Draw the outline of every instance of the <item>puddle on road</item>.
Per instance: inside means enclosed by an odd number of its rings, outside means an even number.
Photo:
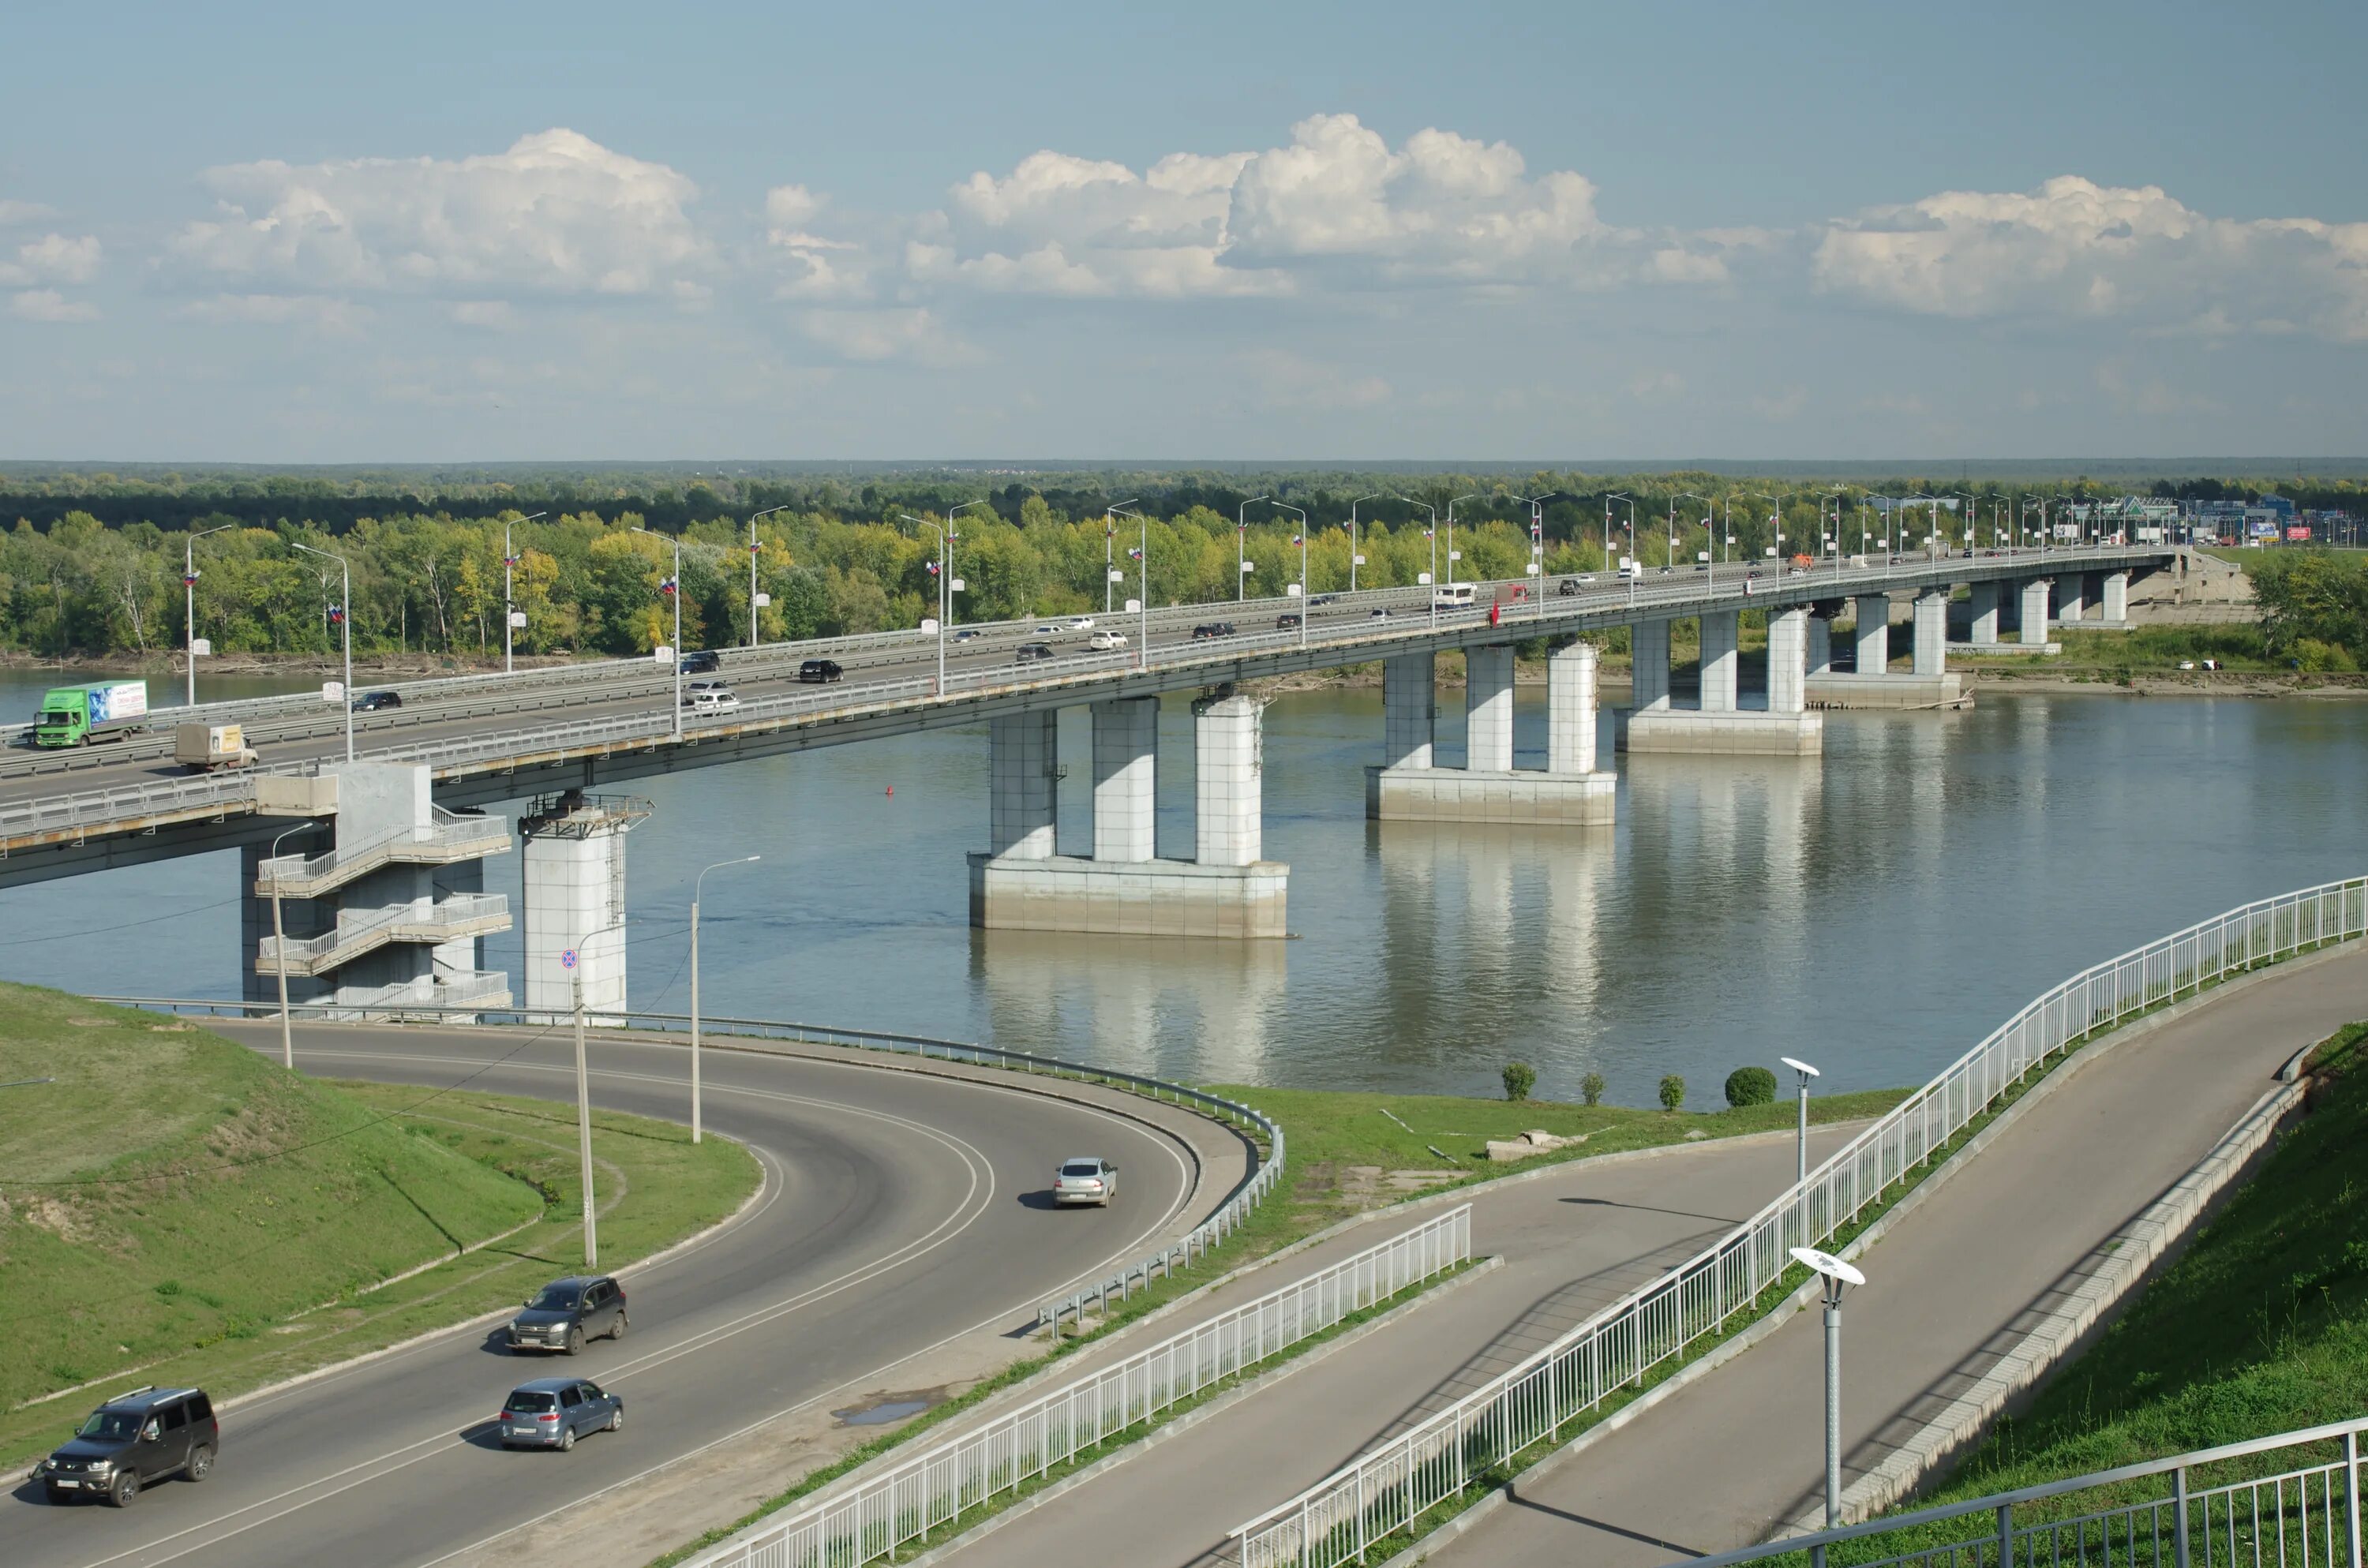
[[[944,1401],[947,1396],[943,1389],[878,1394],[867,1403],[831,1412],[837,1421],[846,1426],[871,1426],[891,1425],[917,1415]]]

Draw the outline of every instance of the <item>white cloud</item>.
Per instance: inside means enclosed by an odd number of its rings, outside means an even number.
[[[356,290],[483,295],[506,291],[569,294],[647,295],[667,292],[710,265],[712,251],[686,212],[697,191],[690,179],[666,166],[615,153],[570,130],[555,129],[523,137],[505,152],[454,160],[366,158],[301,166],[272,161],[215,168],[204,177],[224,204],[220,219],[190,223],[171,240],[171,254],[199,270],[231,277],[277,280],[304,290]]]
[[[35,290],[17,293],[10,301],[10,313],[21,319],[42,323],[82,323],[97,320],[100,313],[97,308],[85,302],[70,301],[54,290]]]
[[[97,271],[101,257],[101,244],[93,236],[70,237],[53,233],[18,245],[11,261],[0,261],[0,287],[25,287],[46,283],[81,283],[88,281]]]
[[[486,329],[507,329],[516,324],[516,313],[507,301],[458,301],[448,308],[449,318],[456,324]]]
[[[2200,214],[2157,187],[2110,187],[2067,175],[2028,193],[1946,192],[1907,206],[1875,209],[1827,228],[1814,256],[1816,286],[1920,313],[1973,318],[2019,315],[2132,320],[2203,335],[2308,329],[2351,341],[2368,340],[2368,223],[2331,224],[2310,219],[2237,221]]]
[[[803,312],[798,324],[811,339],[846,359],[863,362],[904,361],[937,368],[974,362],[979,358],[974,348],[950,332],[929,310],[917,308],[871,310],[813,310]]]
[[[224,294],[186,303],[178,312],[187,318],[213,324],[294,325],[334,335],[357,335],[373,313],[368,307],[342,298],[314,295]]]
[[[1281,348],[1260,348],[1242,355],[1242,363],[1255,379],[1263,406],[1284,411],[1370,409],[1390,402],[1395,391],[1388,380],[1374,374],[1360,375],[1334,365],[1321,363]]]
[[[1724,280],[1723,243],[1678,244],[1609,226],[1597,215],[1593,183],[1562,170],[1531,178],[1518,150],[1432,128],[1416,132],[1397,150],[1351,115],[1315,115],[1294,125],[1289,146],[1219,156],[1171,153],[1143,170],[1051,151],[1033,153],[1000,179],[981,171],[953,188],[940,229],[907,244],[906,269],[915,282],[1052,296],[1167,298],[1301,292],[1321,280],[1353,288],[1531,284],[1597,287],[1622,281],[1694,283]]]
[[[54,209],[43,204],[10,199],[0,199],[0,227],[43,221],[58,216]]]

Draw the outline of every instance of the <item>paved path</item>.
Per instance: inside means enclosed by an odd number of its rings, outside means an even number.
[[[2022,1321],[2044,1311],[2096,1265],[2104,1244],[2200,1161],[2270,1086],[2272,1072],[2297,1049],[2368,1013],[2368,953],[2353,951],[2293,973],[2272,973],[2090,1063],[2005,1131],[1996,1142],[1860,1260],[1870,1281],[1845,1302],[1843,1411],[1846,1488],[1994,1363]],[[1588,1564],[1589,1568],[1622,1568],[1748,1546],[1821,1497],[1822,1330],[1818,1312],[1804,1312],[1736,1360],[1519,1490],[1516,1500],[1429,1557],[1435,1565]]]
[[[1538,1178],[1474,1194],[1474,1254],[1504,1256],[1507,1266],[1243,1400],[1158,1448],[1156,1454],[1121,1465],[951,1553],[959,1568],[1042,1568],[1042,1564],[1121,1562],[1144,1567],[1214,1561],[1226,1530],[1247,1515],[1315,1481],[1404,1423],[1452,1402],[1626,1291],[1664,1272],[1748,1216],[1791,1180],[1795,1156],[1789,1136],[1682,1145],[1645,1158],[1565,1165]],[[1247,1299],[1404,1229],[1379,1220],[1243,1282],[1235,1299]],[[1816,1129],[1813,1150],[1838,1148],[1847,1131]]]

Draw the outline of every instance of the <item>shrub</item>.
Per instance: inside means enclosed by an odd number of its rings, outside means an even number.
[[[2340,645],[2315,639],[2302,638],[2295,642],[2294,650],[2296,666],[2305,673],[2347,673],[2358,671],[2359,665],[2350,652]]]
[[[1736,1108],[1770,1103],[1775,1096],[1776,1081],[1770,1070],[1756,1065],[1738,1068],[1726,1078],[1724,1087],[1725,1096],[1729,1107]]]
[[[1530,1064],[1513,1061],[1503,1067],[1501,1076],[1506,1097],[1508,1101],[1522,1102],[1529,1098],[1536,1081],[1536,1072]]]
[[[1658,1091],[1659,1100],[1665,1110],[1674,1111],[1682,1106],[1686,1091],[1685,1081],[1681,1075],[1672,1074],[1664,1076],[1659,1080]]]
[[[1590,1071],[1583,1076],[1580,1085],[1581,1093],[1586,1105],[1595,1107],[1600,1105],[1606,1088],[1605,1079],[1600,1073]]]

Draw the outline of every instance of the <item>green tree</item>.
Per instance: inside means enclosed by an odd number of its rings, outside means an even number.
[[[1665,1075],[1659,1080],[1658,1090],[1659,1101],[1665,1110],[1675,1111],[1682,1106],[1686,1092],[1685,1081],[1681,1075],[1672,1074]]]
[[[1504,1065],[1501,1074],[1502,1084],[1507,1100],[1517,1103],[1527,1101],[1535,1085],[1537,1075],[1533,1067],[1522,1062],[1510,1062]]]

